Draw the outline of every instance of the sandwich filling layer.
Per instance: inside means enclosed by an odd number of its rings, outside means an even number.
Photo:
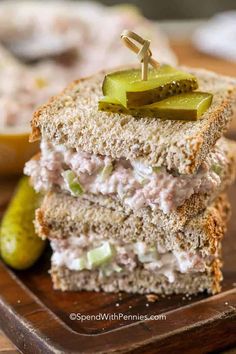
[[[53,250],[52,263],[55,266],[63,266],[74,271],[90,270],[97,269],[101,277],[109,276],[113,273],[131,272],[137,267],[141,267],[158,275],[164,275],[169,282],[174,282],[177,273],[184,273],[205,272],[213,260],[217,255],[204,254],[199,250],[195,250],[194,252],[178,250],[169,251],[156,244],[146,246],[144,242],[125,243],[120,240],[111,239],[109,240],[103,240],[100,235],[90,233],[86,235],[72,236],[66,239],[55,239],[51,240],[51,245]]]
[[[160,209],[165,213],[168,213],[180,206],[195,193],[203,193],[209,194],[214,192],[220,185],[222,181],[222,176],[229,162],[228,155],[228,146],[224,139],[220,139],[216,144],[214,148],[201,165],[197,172],[192,175],[179,175],[173,174],[164,167],[150,166],[141,163],[137,160],[132,161],[124,159],[115,160],[107,156],[97,155],[92,154],[79,150],[67,149],[61,145],[54,145],[46,141],[42,141],[41,146],[41,155],[39,159],[33,159],[26,164],[24,172],[31,177],[34,187],[36,191],[47,192],[57,187],[67,192],[76,197],[80,197],[83,194],[106,195],[120,200],[126,205],[134,210],[147,206]]]

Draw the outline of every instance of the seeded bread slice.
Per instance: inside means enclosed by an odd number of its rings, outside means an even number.
[[[174,282],[170,283],[166,277],[162,275],[158,275],[150,271],[144,269],[140,267],[131,272],[122,272],[122,275],[118,273],[114,274],[105,278],[101,279],[97,270],[89,271],[72,271],[64,267],[59,267],[55,265],[52,265],[51,274],[54,289],[65,291],[81,291],[79,290],[96,291],[115,292],[124,291],[130,293],[138,293],[143,294],[148,293],[167,294],[196,294],[200,292],[207,291],[208,293],[215,294],[221,290],[221,286],[220,284],[222,279],[221,266],[221,262],[219,259],[215,259],[214,261],[205,272],[198,272],[189,274],[176,273]]]
[[[147,164],[158,166],[164,166],[169,170],[174,170],[182,174],[191,174],[195,172],[216,141],[226,130],[232,116],[232,107],[236,99],[236,80],[204,70],[183,68],[187,71],[197,76],[199,83],[199,90],[214,93],[213,104],[200,120],[193,122],[177,121],[145,118],[135,118],[129,115],[104,112],[98,111],[98,101],[102,95],[102,81],[106,72],[101,72],[89,78],[78,80],[71,84],[60,94],[54,97],[34,114],[32,121],[32,128],[31,141],[37,140],[41,137],[57,144],[62,144],[68,148],[81,149],[90,153],[108,155],[115,159],[123,157],[127,159],[139,159]]]
[[[152,246],[155,241],[162,247],[168,250],[193,250],[199,248],[207,254],[215,252],[223,236],[226,229],[226,224],[230,214],[230,207],[227,199],[225,195],[221,195],[217,200],[202,213],[193,218],[180,230],[172,233],[157,229],[158,220],[153,220],[150,216],[138,217],[132,213],[128,216],[121,212],[105,208],[94,204],[84,200],[80,200],[64,194],[50,193],[44,199],[41,207],[36,212],[36,218],[35,223],[37,232],[40,237],[52,239],[59,238],[65,238],[76,235],[85,234],[91,231],[99,235],[104,239],[120,239],[125,242],[142,241]]]

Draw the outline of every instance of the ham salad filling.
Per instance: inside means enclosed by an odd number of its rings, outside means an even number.
[[[141,267],[157,274],[165,276],[169,282],[174,282],[176,273],[205,272],[214,255],[209,256],[201,254],[199,251],[190,252],[179,250],[169,251],[155,244],[149,246],[142,242],[125,243],[120,240],[111,239],[109,242],[101,239],[101,235],[91,233],[87,235],[73,236],[66,239],[57,239],[51,240],[51,245],[53,249],[52,264],[59,266],[63,266],[71,270],[77,271],[98,269],[100,276],[108,276],[115,272],[121,273],[123,270],[131,272],[137,267]]]
[[[212,151],[204,161],[196,173],[192,175],[174,175],[169,172],[163,167],[155,167],[146,165],[136,160],[132,161],[123,159],[113,160],[109,157],[105,156],[90,154],[86,152],[67,149],[61,145],[54,145],[46,141],[42,141],[41,146],[41,155],[39,159],[33,159],[26,164],[24,172],[30,176],[35,189],[41,192],[46,192],[56,187],[71,194],[77,198],[84,194],[105,195],[120,200],[127,206],[134,210],[147,206],[160,209],[165,213],[168,213],[180,206],[195,193],[212,193],[220,186],[222,178],[222,174],[228,164],[227,151],[224,143],[221,139],[216,145]]]

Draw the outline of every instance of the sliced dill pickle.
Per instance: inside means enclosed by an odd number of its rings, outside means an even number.
[[[193,92],[181,94],[177,96],[173,96],[157,103],[149,105],[149,110],[153,110],[153,114],[157,109],[158,113],[158,118],[177,120],[191,120],[193,121],[199,119],[203,114],[210,106],[212,102],[213,95],[211,93],[199,92]]]
[[[117,99],[106,96],[102,98],[101,98],[98,103],[98,109],[101,111],[106,111],[114,113],[123,113],[130,114],[131,110],[124,107]]]
[[[108,97],[102,98],[99,102],[99,110],[103,111],[107,111],[117,113],[129,114],[135,117],[147,117],[167,119],[176,120],[195,120],[199,119],[204,112],[209,108],[212,102],[213,95],[211,93],[199,92],[195,91],[195,92],[184,93],[179,95],[173,96],[153,104],[140,107],[132,107],[127,109],[120,104],[118,100]]]
[[[198,88],[197,80],[193,75],[176,69],[168,65],[164,65],[157,69],[149,69],[148,80],[143,82],[141,79],[141,73],[140,69],[133,69],[111,73],[105,76],[103,84],[103,95],[116,99],[126,108],[132,107],[136,107],[151,104],[159,101],[171,96],[177,95],[178,94],[192,91]]]

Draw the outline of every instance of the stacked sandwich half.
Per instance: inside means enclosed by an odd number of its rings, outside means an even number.
[[[198,121],[187,121],[140,117],[120,113],[102,112],[98,110],[98,102],[102,95],[103,72],[89,78],[74,82],[66,90],[37,111],[32,121],[32,140],[41,139],[41,153],[26,164],[25,173],[29,175],[36,190],[44,193],[42,204],[36,215],[36,228],[40,237],[49,239],[52,247],[51,274],[54,288],[64,290],[89,290],[113,292],[122,291],[138,293],[195,293],[205,291],[215,293],[219,291],[222,278],[221,267],[221,242],[225,232],[230,210],[225,190],[233,181],[236,161],[234,143],[222,137],[232,116],[232,108],[236,94],[234,80],[202,70],[185,69],[197,77],[199,90],[213,93],[213,103]]]

